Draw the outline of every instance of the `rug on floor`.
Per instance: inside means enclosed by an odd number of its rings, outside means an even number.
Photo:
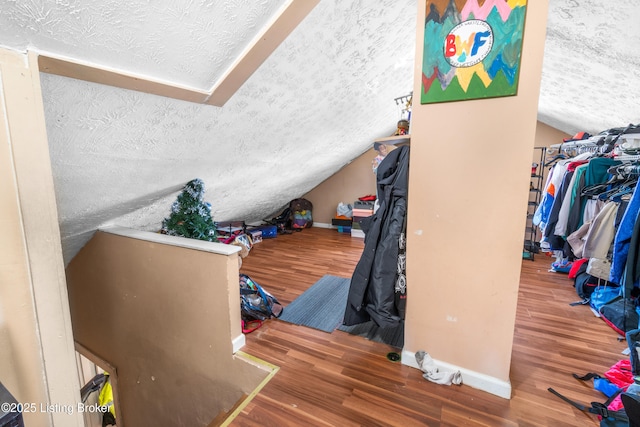
[[[346,326],[342,324],[351,279],[327,275],[325,275],[284,309],[283,314],[279,319],[286,322],[318,329],[331,334],[335,329],[355,335],[361,336],[371,340],[402,349],[404,340],[404,325],[400,323],[397,327],[381,328],[372,321],[352,326]]]
[[[342,322],[350,284],[350,279],[328,275],[325,275],[301,295],[285,307],[282,316],[278,319],[286,322],[318,329],[329,333],[333,332]]]

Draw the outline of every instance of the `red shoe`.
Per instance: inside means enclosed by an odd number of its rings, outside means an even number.
[[[254,331],[262,326],[263,322],[262,320],[254,320],[245,322],[244,320],[241,320],[242,330],[242,332],[246,334]]]

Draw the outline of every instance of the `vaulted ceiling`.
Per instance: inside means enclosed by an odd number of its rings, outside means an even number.
[[[369,148],[373,139],[392,134],[400,112],[393,99],[412,91],[417,1],[413,0],[342,1],[334,0],[189,0],[131,0],[125,3],[112,0],[7,0],[0,8],[0,46],[21,51],[34,50],[43,57],[41,80],[65,261],[69,261],[99,226],[112,223],[156,231],[182,185],[195,177],[203,179],[214,220],[259,220],[273,214],[294,197],[304,194]],[[539,120],[568,133],[585,130],[591,133],[640,121],[637,105],[640,94],[640,10],[633,0],[550,0],[547,37],[539,107]],[[122,87],[112,86],[105,74]],[[73,64],[72,72],[64,71],[67,64]]]

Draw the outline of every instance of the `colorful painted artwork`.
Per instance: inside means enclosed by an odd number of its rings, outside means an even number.
[[[517,95],[518,83],[527,0],[427,0],[423,54],[421,104]]]

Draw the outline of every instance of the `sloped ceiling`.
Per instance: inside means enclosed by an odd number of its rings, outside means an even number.
[[[638,108],[640,96],[640,40],[640,8],[637,2],[630,0],[613,1],[599,0],[550,0],[539,108],[539,120],[570,134],[580,131],[587,131],[593,134],[614,127],[623,127],[631,123],[636,124],[640,123],[640,112]]]
[[[24,49],[32,47],[38,50],[119,70],[129,70],[136,74],[195,88],[209,88],[240,54],[242,50],[269,21],[284,4],[286,0],[260,1],[219,1],[205,0],[183,1],[154,1],[134,0],[125,2],[111,0],[87,1],[80,0],[56,1],[30,0],[7,2],[12,7],[1,10],[4,24],[0,30],[0,39],[15,48]]]
[[[416,11],[416,0],[339,1],[322,0],[221,108],[48,74],[41,74],[44,104],[65,258],[67,263],[99,226],[110,223],[156,231],[182,185],[196,176],[204,181],[214,220],[260,220],[273,214],[293,198],[302,195],[369,148],[374,138],[392,134],[400,112],[393,100],[412,91]],[[13,0],[0,6],[0,45],[22,51],[29,49],[206,93],[211,90],[252,40],[271,22],[288,1],[134,0],[126,2],[95,0]],[[584,129],[592,133],[640,121],[636,100],[640,94],[639,9],[633,1],[551,0],[539,112],[540,120],[570,134]]]

